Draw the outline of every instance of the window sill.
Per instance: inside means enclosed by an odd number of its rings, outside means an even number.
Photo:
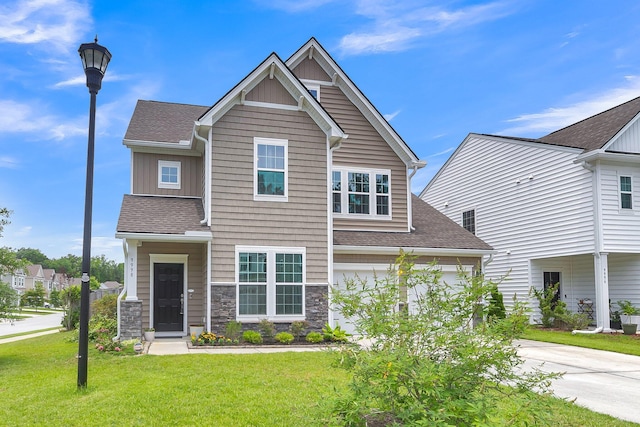
[[[295,321],[302,321],[306,320],[306,316],[302,315],[271,316],[264,315],[262,316],[245,316],[237,315],[236,320],[242,323],[258,323],[263,320],[267,320],[274,323],[289,323]]]

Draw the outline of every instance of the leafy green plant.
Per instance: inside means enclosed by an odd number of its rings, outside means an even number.
[[[356,332],[368,338],[369,347],[343,346],[335,363],[349,371],[353,375],[349,389],[334,400],[334,412],[348,426],[377,425],[454,425],[458,426],[496,425],[496,406],[501,399],[506,399],[521,410],[510,412],[507,419],[501,420],[500,425],[526,425],[533,419],[543,424],[547,421],[539,418],[548,412],[542,400],[531,400],[531,391],[549,392],[550,379],[558,376],[537,371],[522,371],[513,368],[523,363],[511,341],[520,336],[520,321],[526,314],[526,305],[518,304],[511,316],[474,327],[474,320],[478,314],[486,316],[488,308],[478,302],[488,299],[495,283],[485,281],[481,275],[469,275],[459,268],[457,285],[453,287],[441,280],[442,273],[435,262],[423,269],[414,269],[412,256],[402,253],[384,277],[378,276],[372,284],[358,278],[346,281],[343,288],[332,290],[333,306],[351,320]],[[416,296],[410,312],[398,308],[401,292],[405,289]]]
[[[309,327],[309,323],[306,321],[293,321],[290,326],[290,331],[294,336],[296,339],[300,339],[304,334],[305,330]]]
[[[489,305],[487,313],[487,319],[506,319],[506,311],[503,300],[503,295],[498,289],[497,285],[492,288],[490,292],[490,296],[488,300]]]
[[[620,300],[616,303],[620,308],[621,313],[626,316],[626,324],[629,324],[631,322],[630,317],[631,316],[638,314],[638,309],[632,304],[630,300]]]
[[[260,331],[262,336],[266,338],[273,338],[276,332],[275,324],[267,319],[263,319],[259,321],[258,328]]]
[[[233,340],[237,340],[240,336],[242,331],[242,323],[237,321],[229,321],[225,326],[225,335]]]
[[[573,313],[568,311],[562,314],[555,316],[563,322],[564,322],[569,330],[581,330],[587,328],[590,322],[588,317],[586,313]]]
[[[258,332],[253,330],[248,330],[243,333],[242,337],[243,341],[253,344],[261,344],[263,343],[263,339],[262,335]]]
[[[93,316],[98,315],[113,318],[117,318],[117,300],[118,296],[115,294],[108,294],[99,299],[95,300],[91,305],[91,312]]]
[[[337,324],[333,329],[327,322],[322,329],[324,341],[331,342],[347,342],[350,335]]]
[[[13,311],[15,310],[19,297],[17,291],[12,288],[9,284],[0,281],[0,320],[5,319],[13,319],[14,317]]]
[[[93,315],[89,321],[88,336],[90,341],[96,341],[100,335],[110,335],[111,338],[117,335],[117,319],[109,317],[102,315]]]
[[[275,335],[275,340],[283,344],[290,344],[294,341],[294,337],[291,333],[287,332],[280,332]]]
[[[555,322],[556,318],[560,319],[566,312],[566,303],[555,298],[559,287],[559,282],[545,289],[537,289],[533,287],[530,290],[530,294],[535,297],[538,301],[539,308],[541,313],[541,322],[544,327],[549,328],[553,327]]]
[[[306,341],[312,343],[320,343],[324,341],[324,338],[322,334],[318,332],[313,331],[308,333],[306,337]]]

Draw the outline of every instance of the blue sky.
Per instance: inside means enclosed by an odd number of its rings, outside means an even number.
[[[98,99],[96,139],[92,254],[122,261],[122,244],[114,236],[122,196],[130,190],[129,152],[121,143],[137,99],[212,105],[273,51],[285,59],[314,35],[427,165],[414,177],[412,191],[419,192],[469,132],[538,137],[640,95],[640,3],[623,0],[388,1],[303,0],[205,1],[140,1],[4,0],[0,6],[0,206],[13,210],[12,223],[5,228],[0,246],[38,248],[51,258],[81,253],[89,98],[77,49],[81,43],[93,41],[94,36],[114,54]]]

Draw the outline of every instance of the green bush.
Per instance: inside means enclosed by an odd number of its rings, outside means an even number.
[[[298,339],[304,335],[304,331],[309,327],[309,323],[306,321],[294,321],[293,323],[292,321],[290,328],[290,332]]]
[[[566,303],[559,300],[554,300],[559,286],[559,282],[554,285],[550,286],[545,290],[536,289],[532,287],[530,291],[531,295],[535,297],[538,301],[541,314],[541,322],[544,328],[549,328],[554,327],[556,323],[556,320],[561,321],[562,316],[566,314]]]
[[[550,380],[558,376],[534,370],[513,369],[523,362],[511,342],[519,336],[519,319],[524,318],[526,306],[519,304],[507,319],[498,319],[474,327],[474,318],[487,315],[488,307],[477,303],[488,298],[496,283],[486,282],[482,276],[470,276],[459,268],[458,284],[454,287],[441,280],[442,272],[435,262],[424,269],[414,269],[412,257],[402,252],[386,276],[378,276],[372,284],[358,278],[346,281],[343,289],[333,289],[331,295],[333,306],[351,320],[356,332],[368,338],[370,345],[366,348],[344,345],[338,353],[336,363],[351,373],[351,385],[333,400],[335,414],[346,426],[381,425],[443,426],[528,425],[529,420],[534,419],[544,425],[548,409],[542,400],[531,398],[532,392],[549,392]],[[497,419],[499,402],[506,400],[521,408],[506,419]],[[398,309],[399,296],[404,289],[416,295],[411,311]]]
[[[318,332],[309,332],[306,337],[306,341],[312,343],[320,343],[324,341],[324,338],[322,334]]]
[[[258,325],[258,329],[259,329],[263,337],[269,338],[273,338],[276,332],[276,329],[274,323],[266,319],[262,319],[259,323]]]
[[[581,330],[586,328],[589,324],[589,319],[586,313],[575,313],[567,312],[558,316],[557,318],[566,324],[567,328],[570,330]]]
[[[102,315],[93,315],[89,321],[88,335],[89,341],[95,341],[98,337],[102,335],[108,335],[111,337],[117,336],[117,318],[114,318]]]
[[[259,332],[251,330],[246,330],[242,335],[243,341],[253,344],[262,344],[263,340],[262,336]]]
[[[322,328],[323,336],[324,340],[328,342],[347,342],[349,336],[338,324],[333,329],[328,323]]]
[[[491,289],[487,314],[487,320],[496,319],[506,319],[506,311],[503,300],[503,295],[498,289],[497,285]]]
[[[236,340],[240,337],[242,329],[242,325],[240,322],[236,321],[231,321],[226,324],[225,329],[225,336],[233,340]]]
[[[291,333],[287,332],[280,332],[275,335],[275,340],[283,344],[290,344],[294,341],[294,337]]]
[[[118,296],[115,294],[110,294],[104,296],[100,299],[95,300],[91,305],[91,310],[92,316],[99,315],[104,317],[113,318],[117,318],[117,300]]]

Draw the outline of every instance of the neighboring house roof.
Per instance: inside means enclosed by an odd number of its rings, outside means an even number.
[[[121,286],[123,285],[116,281],[108,281],[103,283],[99,286],[103,289],[117,289],[123,287]]]
[[[537,141],[558,145],[583,149],[589,151],[602,148],[608,142],[634,118],[640,113],[640,96],[622,104],[588,118],[542,137]]]
[[[412,207],[414,231],[406,233],[402,232],[345,231],[334,231],[334,246],[404,248],[441,248],[462,250],[483,251],[490,252],[493,248],[480,239],[416,196],[412,194]]]
[[[190,233],[210,232],[210,228],[199,222],[205,217],[201,198],[185,198],[154,196],[125,195],[123,201],[117,226],[117,234],[128,233],[140,233],[172,235],[186,235]]]
[[[43,273],[46,279],[47,278],[53,280],[55,277],[55,270],[53,269],[45,269],[44,268]]]
[[[190,140],[193,129],[194,123],[209,107],[185,104],[139,100],[136,106],[124,138],[127,141],[163,142],[176,143]]]
[[[40,277],[44,277],[43,275],[42,266],[38,264],[34,265],[28,265],[27,268],[27,276],[30,277],[34,277],[38,276]]]

